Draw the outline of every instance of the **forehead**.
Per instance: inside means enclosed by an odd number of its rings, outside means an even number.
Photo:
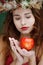
[[[25,13],[29,12],[27,13],[32,13],[31,9],[27,8],[28,9],[24,9],[20,7],[18,9],[14,10],[13,9],[13,14],[18,14]]]

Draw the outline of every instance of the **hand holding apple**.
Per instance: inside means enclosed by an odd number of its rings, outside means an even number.
[[[34,46],[34,39],[32,38],[24,37],[20,39],[20,47],[23,48],[27,49],[28,51],[32,49]]]

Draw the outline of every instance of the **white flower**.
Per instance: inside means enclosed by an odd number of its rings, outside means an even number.
[[[31,8],[32,7],[38,9],[39,9],[43,6],[42,5],[43,0],[32,0],[28,1],[26,0],[22,0],[22,2],[18,3],[22,6],[21,7],[25,9],[27,7]],[[9,10],[14,9],[18,7],[18,5],[16,1],[17,0],[9,1],[8,3],[8,0],[6,0],[6,3],[2,4],[0,1],[0,8],[4,8],[2,9],[6,11],[6,9]]]
[[[8,3],[13,6],[11,7],[15,9],[16,7],[17,9],[17,4],[15,0],[11,2]]]
[[[18,6],[17,5],[15,1],[12,1],[8,2],[10,3],[6,2],[3,7],[8,9],[9,10],[14,9]]]
[[[26,8],[27,5],[28,7],[28,2],[25,0],[26,1],[22,1],[22,3],[20,3],[22,7],[22,8]]]
[[[9,3],[5,3],[3,7],[9,9],[9,10],[13,8],[12,7]]]
[[[37,2],[33,7],[37,9],[40,9],[42,6],[40,1],[37,5]]]
[[[33,4],[32,5],[36,4],[37,0],[30,0],[29,4]]]

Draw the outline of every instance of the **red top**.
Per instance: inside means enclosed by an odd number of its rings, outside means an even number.
[[[10,53],[7,57],[5,65],[10,65],[13,61],[12,55]],[[28,61],[27,63],[23,64],[24,65],[28,65]]]
[[[5,65],[10,65],[13,61],[12,55],[10,53],[7,57]],[[36,56],[36,65],[38,65],[39,61],[39,60]],[[28,63],[24,63],[23,65],[28,65],[30,63],[26,62]]]

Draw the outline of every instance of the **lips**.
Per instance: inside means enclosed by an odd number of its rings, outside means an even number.
[[[25,30],[29,29],[27,28],[29,27],[23,27],[20,29]]]

